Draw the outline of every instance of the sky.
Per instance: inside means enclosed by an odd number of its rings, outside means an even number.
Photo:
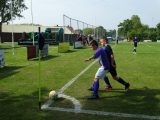
[[[130,19],[132,15],[138,15],[140,18],[142,23],[145,24],[149,25],[151,27],[156,27],[157,24],[160,23],[160,0],[29,0],[25,0],[25,4],[29,8],[21,14],[25,17],[20,19],[16,19],[12,22],[15,24],[24,23],[32,23],[31,8],[31,1],[32,1],[33,17],[33,23],[38,24],[40,24],[46,26],[52,26],[57,25],[62,26],[63,24],[63,14],[64,14],[74,19],[78,19],[79,20],[95,26],[99,26],[100,25],[107,29],[117,29],[117,25],[121,22],[122,22],[126,19]],[[69,24],[69,19],[65,19],[65,24]],[[72,21],[73,26],[78,27],[75,25],[75,21]]]

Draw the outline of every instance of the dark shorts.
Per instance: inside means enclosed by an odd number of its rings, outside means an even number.
[[[137,42],[134,42],[134,47],[137,47]]]
[[[117,76],[117,72],[115,68],[113,67],[111,67],[109,73],[110,71],[110,73],[112,76],[113,77]]]

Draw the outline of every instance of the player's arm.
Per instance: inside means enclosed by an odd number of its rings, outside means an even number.
[[[114,56],[115,55],[111,54],[111,64],[115,69],[116,67]]]
[[[109,46],[110,47],[111,57],[110,55],[111,59],[111,64],[115,69],[116,67],[114,56],[112,48]]]
[[[90,61],[90,60],[99,58],[101,54],[101,51],[104,49],[99,49],[101,50],[96,51],[96,53],[91,57],[85,60],[86,61]]]
[[[84,61],[89,61],[96,58],[94,57],[96,56],[93,56],[89,58]]]

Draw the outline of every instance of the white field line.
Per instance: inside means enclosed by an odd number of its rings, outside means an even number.
[[[99,60],[96,60],[93,62],[83,70],[76,76],[73,78],[59,90],[58,93],[61,94],[69,87],[83,74],[91,67],[93,66],[91,65],[93,65]]]
[[[68,100],[73,101],[71,102],[75,105],[74,106],[75,111],[80,111],[81,109],[81,105],[79,101],[73,97],[62,94],[59,94],[58,97],[67,99]]]
[[[81,105],[79,101],[73,97],[68,96],[63,94],[64,91],[69,87],[83,74],[93,65],[99,60],[96,60],[93,62],[83,70],[76,76],[73,78],[66,84],[58,91],[58,97],[64,98],[69,100],[73,102],[74,106],[74,111],[80,111],[81,109]],[[44,109],[44,108],[48,108],[52,103],[53,102],[55,101],[50,99],[45,103],[43,104],[41,108]]]
[[[122,113],[108,112],[101,111],[89,110],[85,110],[75,111],[75,109],[70,109],[55,107],[45,107],[47,108],[42,108],[42,110],[51,110],[64,112],[79,113],[94,115],[98,115],[109,116],[117,117],[132,118],[142,119],[155,120],[160,120],[160,116],[152,116],[141,114],[132,114]]]
[[[151,48],[151,47],[154,48],[160,48],[157,46],[150,45],[146,44],[142,44],[145,46],[147,46]]]
[[[91,67],[98,61],[98,59],[94,61],[88,66],[83,70],[76,76],[73,78],[66,84],[58,91],[58,94],[61,94],[69,87],[83,74]],[[114,45],[113,48],[117,46],[115,45]]]
[[[81,106],[80,102],[73,97],[68,96],[63,94],[58,94],[58,98],[64,98],[71,101],[74,105],[74,111],[76,112],[81,111]],[[41,109],[44,110],[48,108],[49,108],[50,105],[54,102],[56,102],[54,100],[50,99],[46,102],[46,103],[41,106]],[[51,108],[52,108],[52,107],[51,106]]]
[[[49,107],[54,101],[50,99],[43,105],[42,105],[41,109],[44,110],[52,110],[66,112],[76,113],[80,113],[94,115],[99,115],[110,116],[119,117],[134,118],[143,119],[156,120],[160,120],[160,116],[152,116],[140,114],[131,114],[123,113],[107,112],[102,111],[86,110],[81,110],[81,106],[79,101],[72,97],[62,94],[69,86],[73,84],[73,82],[74,82],[85,72],[94,64],[95,64],[97,60],[93,62],[81,72],[70,81],[61,88],[59,92],[58,97],[62,97],[72,101],[75,106],[75,108],[73,109],[62,108],[56,107]]]
[[[154,47],[152,46],[146,44],[146,46],[150,47]]]

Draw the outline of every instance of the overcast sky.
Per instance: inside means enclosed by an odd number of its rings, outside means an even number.
[[[33,10],[33,22],[37,24],[48,25],[63,25],[63,14],[65,14],[70,17],[76,19],[77,19],[96,26],[101,25],[105,27],[107,29],[113,29],[117,28],[117,25],[124,20],[129,18],[130,19],[132,15],[138,15],[140,18],[142,23],[145,24],[149,25],[151,27],[155,27],[160,21],[160,0],[32,0]],[[26,6],[27,4],[28,9],[23,12],[23,14],[24,18],[14,20],[13,22],[16,23],[30,23],[32,22],[31,15],[31,0],[25,0]]]

